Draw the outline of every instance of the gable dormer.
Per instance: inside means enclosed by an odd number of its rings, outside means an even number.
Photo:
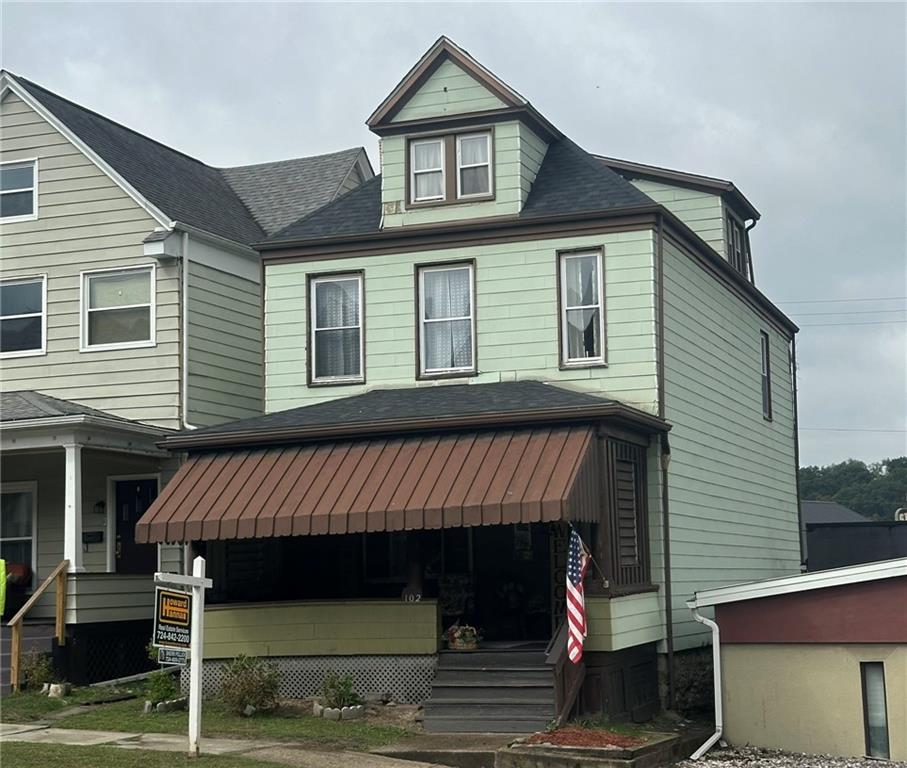
[[[380,137],[382,224],[384,228],[499,216],[515,216],[520,212],[550,143],[560,135],[524,98],[444,36],[437,41],[367,120],[368,127]]]

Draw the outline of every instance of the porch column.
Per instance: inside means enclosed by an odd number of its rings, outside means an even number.
[[[63,557],[69,561],[69,572],[75,572],[83,571],[82,558],[82,502],[81,479],[82,472],[81,461],[81,444],[77,443],[64,444],[65,456],[65,494],[64,517],[64,540]]]

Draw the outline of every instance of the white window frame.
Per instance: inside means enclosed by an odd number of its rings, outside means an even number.
[[[37,555],[38,545],[38,486],[37,481],[24,481],[22,482],[7,482],[0,484],[0,494],[29,492],[32,496],[32,535],[28,537],[10,537],[0,536],[3,541],[21,541],[30,540],[32,545],[31,559],[32,583],[30,591],[32,592],[38,577],[37,569],[38,559]]]
[[[89,352],[128,349],[133,348],[150,348],[156,346],[156,265],[153,263],[134,266],[117,267],[80,272],[80,352]],[[90,299],[89,284],[91,278],[97,276],[108,276],[115,273],[127,273],[149,272],[150,288],[149,302],[145,303],[105,308],[106,310],[136,308],[148,306],[150,310],[149,327],[149,339],[145,340],[99,344],[89,344],[89,328],[88,319],[89,311],[105,311],[103,310],[89,310]]]
[[[0,162],[0,168],[11,167],[19,167],[32,166],[33,170],[33,183],[31,188],[32,194],[32,213],[0,218],[0,223],[4,224],[25,221],[36,220],[38,217],[38,165],[39,161],[38,158],[27,158],[18,160]],[[0,191],[0,195],[24,192],[30,189],[27,187],[17,189],[5,190]]]
[[[5,278],[0,281],[2,285],[41,282],[42,286],[41,333],[41,347],[36,349],[0,352],[0,359],[7,359],[45,355],[47,340],[47,274],[40,274],[26,277]],[[17,315],[2,316],[2,320],[35,317],[39,313],[26,313]]]
[[[494,182],[492,170],[492,144],[490,132],[478,132],[476,133],[460,134],[456,135],[456,164],[457,198],[467,200],[475,198],[486,198],[494,195]],[[461,188],[461,171],[467,168],[488,167],[488,191],[470,194],[463,194]],[[461,164],[461,140],[480,137],[485,138],[487,150],[487,160],[485,163]]]
[[[446,137],[441,136],[418,139],[411,139],[409,143],[410,189],[410,203],[419,203],[445,201],[446,197]],[[439,168],[425,169],[416,170],[415,163],[415,152],[416,146],[430,143],[439,143],[441,148],[440,155],[441,160]],[[416,188],[416,175],[427,173],[437,173],[440,169],[441,175],[441,192],[440,196],[422,197],[417,197]]]
[[[365,345],[364,312],[364,277],[362,273],[353,272],[351,273],[317,276],[311,277],[309,294],[311,303],[309,310],[310,325],[309,342],[311,350],[311,365],[310,380],[312,384],[364,383],[365,379],[365,366],[364,349]],[[317,346],[315,342],[315,337],[318,331],[331,330],[352,330],[359,329],[359,374],[351,376],[316,376],[317,366]],[[329,328],[318,328],[316,319],[317,315],[317,288],[318,284],[337,282],[343,280],[356,280],[358,288],[358,324],[347,326],[333,326]]]
[[[603,366],[607,364],[606,353],[607,344],[605,314],[604,271],[604,251],[600,248],[593,248],[588,250],[560,252],[558,265],[560,290],[560,325],[561,329],[560,350],[561,366],[566,367]],[[580,309],[599,309],[599,314],[601,349],[598,357],[569,358],[569,335],[568,310],[578,310]],[[597,268],[598,304],[568,306],[567,299],[566,263],[569,259],[590,257],[595,255]]]
[[[477,372],[477,354],[475,314],[475,301],[476,297],[474,264],[470,262],[464,262],[437,266],[426,265],[418,267],[419,291],[419,373],[421,377],[429,377],[456,374],[471,374]],[[430,369],[426,367],[426,340],[425,327],[426,323],[445,322],[468,319],[470,323],[471,365],[467,367]],[[469,279],[470,313],[465,316],[454,316],[443,318],[425,319],[425,274],[431,272],[456,271],[468,269]]]

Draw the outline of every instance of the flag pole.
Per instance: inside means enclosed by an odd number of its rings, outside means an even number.
[[[600,575],[605,588],[609,587],[607,576],[596,560],[578,532],[577,532],[585,552],[590,561],[598,571]],[[571,530],[576,531],[574,524],[570,523]]]

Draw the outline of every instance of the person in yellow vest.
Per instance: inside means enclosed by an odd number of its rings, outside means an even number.
[[[5,613],[6,587],[6,564],[4,559],[0,559],[0,617]]]

